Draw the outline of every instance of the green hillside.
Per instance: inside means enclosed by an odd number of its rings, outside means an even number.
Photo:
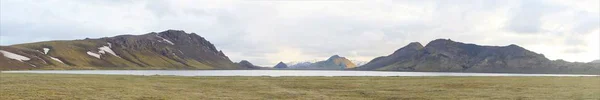
[[[32,43],[20,44],[0,47],[3,53],[0,53],[0,70],[40,69],[245,69],[230,61],[228,57],[214,47],[214,45],[194,33],[185,33],[184,31],[170,30],[157,33],[150,33],[142,35],[125,35],[95,39],[91,39],[67,41],[52,41]],[[27,57],[29,60],[18,60],[13,57],[5,55],[15,55]]]

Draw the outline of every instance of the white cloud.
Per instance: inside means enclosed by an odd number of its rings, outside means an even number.
[[[455,0],[451,1],[441,0],[393,1],[388,0],[374,1],[216,1],[181,0],[171,1],[154,0],[150,1],[138,0],[59,1],[1,0],[0,5],[0,45],[6,45],[46,40],[81,39],[87,37],[101,37],[125,34],[141,34],[172,29],[176,29],[197,33],[213,43],[234,61],[248,60],[257,65],[271,66],[280,61],[286,62],[319,59],[325,59],[335,53],[356,60],[367,61],[375,57],[387,55],[413,41],[421,42],[424,46],[429,41],[439,38],[448,38],[458,41],[488,45],[503,45],[516,44],[545,55],[551,59],[564,59],[570,61],[590,61],[599,57],[598,43],[600,22],[598,0],[569,1],[565,0],[548,1],[514,0],[485,0],[469,1]]]

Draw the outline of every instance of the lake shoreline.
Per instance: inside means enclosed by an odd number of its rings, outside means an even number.
[[[125,75],[162,75],[185,76],[326,76],[330,77],[337,76],[402,76],[600,76],[600,75],[578,74],[532,74],[510,73],[477,73],[455,72],[406,72],[384,71],[366,71],[344,70],[26,70],[22,71],[0,71],[0,73],[43,73],[66,74],[95,74],[100,75],[104,74]]]
[[[462,72],[442,71],[400,71],[380,70],[354,70],[350,69],[346,70],[337,70],[317,69],[34,69],[30,70],[0,70],[0,72],[22,71],[115,71],[128,70],[149,71],[153,71],[157,70],[164,71],[217,71],[238,70],[266,70],[287,71],[356,71],[377,72],[426,72],[447,73],[484,73],[503,74],[556,74],[577,75],[596,75],[600,76],[600,73],[591,74],[589,73],[529,73],[509,72]]]

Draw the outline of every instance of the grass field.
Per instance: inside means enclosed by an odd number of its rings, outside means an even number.
[[[543,100],[556,99],[562,100],[567,99],[583,99],[600,100],[600,77],[191,77],[169,76],[135,76],[113,75],[76,75],[54,74],[14,74],[0,73],[0,100],[25,99],[170,99],[174,100],[189,99],[309,99],[339,99],[343,100],[386,99],[394,100],[403,99],[529,99],[539,99]]]

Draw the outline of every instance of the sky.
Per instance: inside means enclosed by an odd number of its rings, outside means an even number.
[[[562,59],[567,61],[588,62],[600,58],[600,0],[393,0],[364,0],[307,1],[299,0],[288,1],[260,0],[234,1],[226,0],[205,1],[196,0],[0,0],[0,45],[6,45],[53,40],[67,40],[108,37],[125,34],[143,34],[171,29],[192,32],[204,37],[225,53],[233,61],[247,60],[256,65],[272,66],[280,62],[290,62],[324,60],[333,55],[339,55],[355,61],[369,61],[375,57],[388,55],[411,42],[419,42],[424,45],[435,39],[450,39],[454,41],[484,45],[504,46],[514,44],[544,55],[551,60]]]

